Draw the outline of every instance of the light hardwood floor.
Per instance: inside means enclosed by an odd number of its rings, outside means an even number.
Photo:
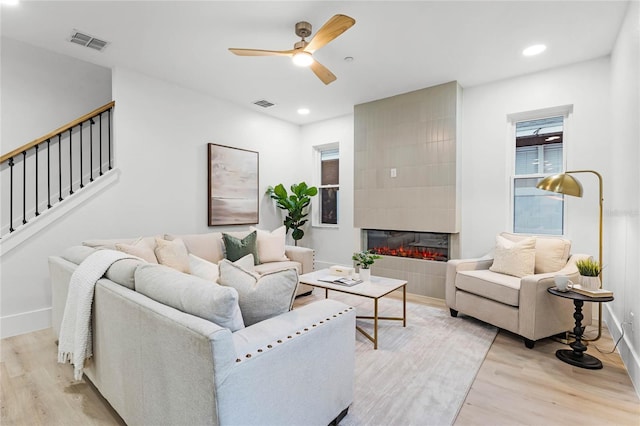
[[[549,338],[536,343],[534,350],[525,349],[521,338],[507,332],[500,331],[489,352],[456,419],[455,425],[563,425],[568,423],[587,425],[640,425],[640,402],[618,354],[601,354],[591,344],[588,351],[603,361],[603,370],[585,370],[568,365],[555,358],[555,350],[566,346]],[[71,366],[57,363],[55,338],[51,328],[2,340],[0,357],[1,407],[0,425],[15,425],[83,425],[123,425],[122,421],[93,387],[84,381],[73,382]],[[605,351],[611,350],[613,343],[607,330],[595,345]],[[409,300],[445,309],[444,304],[439,300],[410,296]],[[322,295],[318,294],[297,303],[306,304]]]

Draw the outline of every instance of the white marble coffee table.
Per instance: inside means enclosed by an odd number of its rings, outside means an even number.
[[[406,289],[407,281],[383,277],[371,276],[371,279],[350,287],[338,284],[321,281],[320,280],[330,275],[329,269],[324,269],[301,275],[298,279],[301,283],[325,289],[325,297],[328,298],[329,290],[355,295],[372,299],[374,300],[374,316],[357,316],[358,319],[373,319],[374,323],[373,337],[359,326],[355,328],[374,343],[374,349],[377,349],[378,343],[378,320],[388,320],[403,321],[403,327],[406,327]],[[383,297],[402,287],[403,299],[403,312],[402,317],[382,317],[378,315],[378,300]]]

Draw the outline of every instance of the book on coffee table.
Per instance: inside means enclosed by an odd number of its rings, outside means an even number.
[[[363,282],[363,280],[346,277],[333,276],[329,275],[324,277],[318,278],[318,281],[321,281],[330,283],[337,284],[350,287]]]
[[[598,288],[596,289],[588,289],[576,284],[571,289],[575,292],[586,296],[593,297],[613,297],[613,292],[603,289]]]

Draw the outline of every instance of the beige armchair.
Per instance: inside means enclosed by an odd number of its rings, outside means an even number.
[[[536,340],[566,332],[574,329],[574,307],[571,300],[551,295],[546,289],[555,286],[554,279],[555,275],[567,275],[571,281],[578,283],[579,274],[574,262],[589,255],[569,255],[570,241],[555,237],[536,237],[535,246],[535,269],[533,274],[519,277],[496,272],[489,270],[495,260],[491,255],[476,259],[457,259],[448,261],[446,279],[446,303],[453,317],[457,317],[459,312],[522,336],[527,348],[533,348]],[[584,318],[583,325],[589,325],[591,321],[591,304],[587,302],[583,310]],[[503,233],[499,236],[517,243],[529,236]]]

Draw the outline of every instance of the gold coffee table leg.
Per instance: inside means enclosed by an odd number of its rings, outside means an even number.
[[[374,346],[374,350],[378,349],[377,348],[378,342],[378,300],[376,297],[374,300],[374,341],[373,339]]]

